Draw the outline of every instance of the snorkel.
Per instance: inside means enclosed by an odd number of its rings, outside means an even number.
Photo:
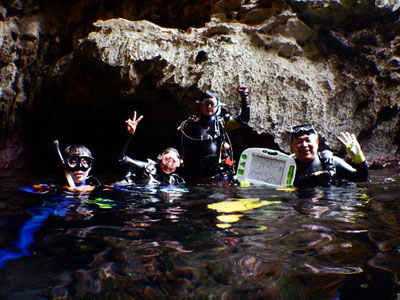
[[[59,143],[59,141],[57,140],[55,140],[54,143],[57,152],[60,158],[63,165],[64,167],[65,165],[65,161],[62,154],[60,150]],[[75,183],[70,173],[64,171],[67,181],[71,188],[76,188]]]

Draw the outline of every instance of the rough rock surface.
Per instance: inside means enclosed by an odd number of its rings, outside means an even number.
[[[82,48],[87,43],[94,44],[94,55],[107,64],[121,68],[121,77],[129,77],[133,93],[143,74],[136,72],[136,65],[144,61],[156,61],[156,67],[150,71],[157,73],[157,85],[177,84],[182,87],[196,86],[202,90],[210,89],[218,92],[230,111],[237,110],[238,105],[233,87],[245,83],[251,88],[252,102],[252,114],[250,126],[260,133],[270,133],[281,148],[287,151],[287,130],[294,124],[309,122],[314,123],[332,149],[339,149],[339,143],[336,138],[341,131],[349,131],[358,134],[369,132],[360,137],[363,148],[372,160],[390,157],[399,149],[394,137],[399,131],[399,85],[386,87],[378,83],[379,77],[359,70],[361,66],[344,65],[337,54],[326,58],[309,57],[298,43],[307,39],[311,32],[304,23],[298,20],[295,15],[286,11],[280,15],[268,20],[261,24],[251,26],[238,23],[214,22],[207,23],[205,27],[182,32],[178,30],[163,28],[146,21],[129,22],[123,19],[116,19],[96,22],[95,26],[99,28],[99,32],[93,32],[81,44]],[[399,59],[394,52],[400,50],[398,41],[394,40],[387,45],[386,55],[391,57],[383,62],[379,56],[371,55],[380,77],[385,76],[391,82],[398,83],[399,71]],[[359,39],[363,32],[358,32],[346,39],[350,43],[355,39]]]
[[[287,131],[293,124],[311,122],[317,127],[326,146],[336,151],[344,151],[336,138],[340,131],[351,131],[357,135],[369,161],[379,164],[388,160],[398,159],[400,143],[400,10],[397,1],[264,1],[225,0],[204,2],[194,1],[149,1],[145,4],[133,1],[119,1],[112,6],[102,3],[96,6],[94,1],[82,0],[67,6],[46,1],[8,1],[0,7],[0,95],[1,131],[0,166],[2,170],[19,168],[30,156],[21,154],[38,147],[48,147],[48,141],[60,135],[71,142],[81,126],[89,127],[88,132],[103,132],[108,128],[115,135],[116,125],[110,129],[109,124],[117,121],[123,110],[139,106],[146,112],[146,116],[166,114],[165,120],[152,119],[155,128],[148,128],[151,135],[160,134],[159,128],[172,127],[193,111],[192,101],[200,90],[211,89],[219,93],[228,111],[237,112],[239,108],[238,97],[235,88],[239,83],[250,86],[252,111],[249,125],[257,133],[242,144],[275,148],[288,152]],[[87,141],[98,148],[103,141],[94,133],[94,137]],[[37,137],[32,130],[49,133]],[[95,105],[97,114],[91,113]]]

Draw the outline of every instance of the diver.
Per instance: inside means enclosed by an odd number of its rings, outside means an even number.
[[[48,195],[38,207],[28,208],[27,211],[32,217],[26,221],[19,230],[18,239],[9,248],[0,249],[0,269],[8,260],[17,259],[21,257],[34,255],[30,249],[35,240],[35,234],[43,225],[46,220],[52,215],[65,217],[70,209],[75,206],[76,215],[81,217],[86,220],[92,218],[94,213],[85,205],[90,193],[83,193],[71,195],[71,193],[61,193],[66,190],[66,185],[55,184],[52,180],[41,184],[36,184],[31,187],[21,187],[19,190],[31,193],[44,195]],[[73,144],[66,147],[64,151],[64,155],[61,153],[58,140],[53,142],[63,165],[64,171],[68,184],[68,191],[86,192],[91,191],[102,184],[97,178],[89,174],[92,168],[94,161],[91,151],[87,147],[77,144]]]
[[[100,181],[95,177],[89,174],[92,168],[94,163],[94,159],[90,150],[86,147],[82,145],[77,144],[73,144],[66,147],[64,151],[64,155],[63,159],[65,175],[70,186],[70,189],[74,189],[80,191],[86,191],[91,190],[95,187],[101,185]]]
[[[31,187],[24,187],[19,189],[32,193],[39,194],[48,194],[46,193],[54,194],[67,189],[71,191],[83,192],[92,191],[97,187],[102,185],[98,178],[90,174],[91,171],[94,164],[94,159],[90,150],[85,146],[78,144],[71,144],[64,149],[64,156],[60,149],[58,140],[55,140],[54,143],[59,157],[61,161],[65,177],[64,180],[56,179],[47,179],[35,184]]]
[[[366,182],[370,181],[367,161],[355,136],[347,132],[343,133],[337,138],[345,145],[346,150],[352,161],[351,165],[341,158],[335,156],[330,150],[318,151],[319,143],[318,133],[312,125],[308,124],[304,124],[293,127],[290,133],[291,142],[290,143],[290,149],[294,156],[296,164],[296,173],[294,182],[294,186],[299,187],[306,187],[325,186],[342,184],[346,182]]]
[[[232,145],[227,132],[231,131],[240,127],[247,123],[250,119],[249,92],[247,86],[239,86],[237,89],[241,97],[241,113],[237,116],[233,116],[229,114],[221,115],[221,103],[219,97],[216,93],[209,91],[203,92],[199,101],[200,107],[200,116],[192,116],[182,122],[178,129],[180,132],[180,144],[184,162],[184,176],[187,182],[195,184],[211,184],[221,182],[235,183],[234,174],[234,163]]]
[[[160,184],[165,185],[177,185],[184,184],[185,180],[175,172],[177,168],[179,168],[182,162],[181,157],[177,149],[173,148],[166,148],[159,154],[156,162],[150,159],[146,162],[132,159],[125,154],[134,133],[139,122],[143,119],[142,115],[138,117],[136,111],[134,111],[132,119],[126,120],[127,130],[130,135],[123,149],[119,162],[122,165],[128,167],[129,170],[126,174],[123,179],[115,183],[115,185],[156,185]]]

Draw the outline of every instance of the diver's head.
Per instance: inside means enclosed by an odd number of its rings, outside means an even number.
[[[290,148],[291,152],[295,154],[298,160],[304,162],[309,162],[314,159],[318,152],[319,141],[317,132],[314,127],[310,124],[301,124],[303,125],[294,126],[290,132],[290,139],[291,137]]]
[[[200,111],[203,116],[210,118],[220,113],[220,103],[219,96],[215,93],[211,91],[206,91],[201,94],[201,99],[196,102],[200,103]]]
[[[90,150],[86,147],[82,145],[74,144],[66,147],[64,151],[65,161],[65,171],[71,174],[76,185],[77,184],[81,184],[85,181],[88,176],[94,162],[94,158],[93,158]]]
[[[182,162],[181,157],[177,149],[173,148],[165,148],[159,155],[157,159],[158,159],[160,167],[163,172],[164,173],[168,175],[174,173],[179,166],[180,168],[180,166]]]

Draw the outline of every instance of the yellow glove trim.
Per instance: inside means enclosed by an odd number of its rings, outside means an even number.
[[[362,151],[356,154],[353,154],[350,150],[353,144],[351,141],[350,143],[348,143],[346,147],[346,151],[352,160],[355,164],[359,164],[364,162],[366,160],[364,155]]]
[[[363,163],[366,159],[363,153],[364,152],[361,152],[352,157],[352,161],[356,164],[358,164]]]

